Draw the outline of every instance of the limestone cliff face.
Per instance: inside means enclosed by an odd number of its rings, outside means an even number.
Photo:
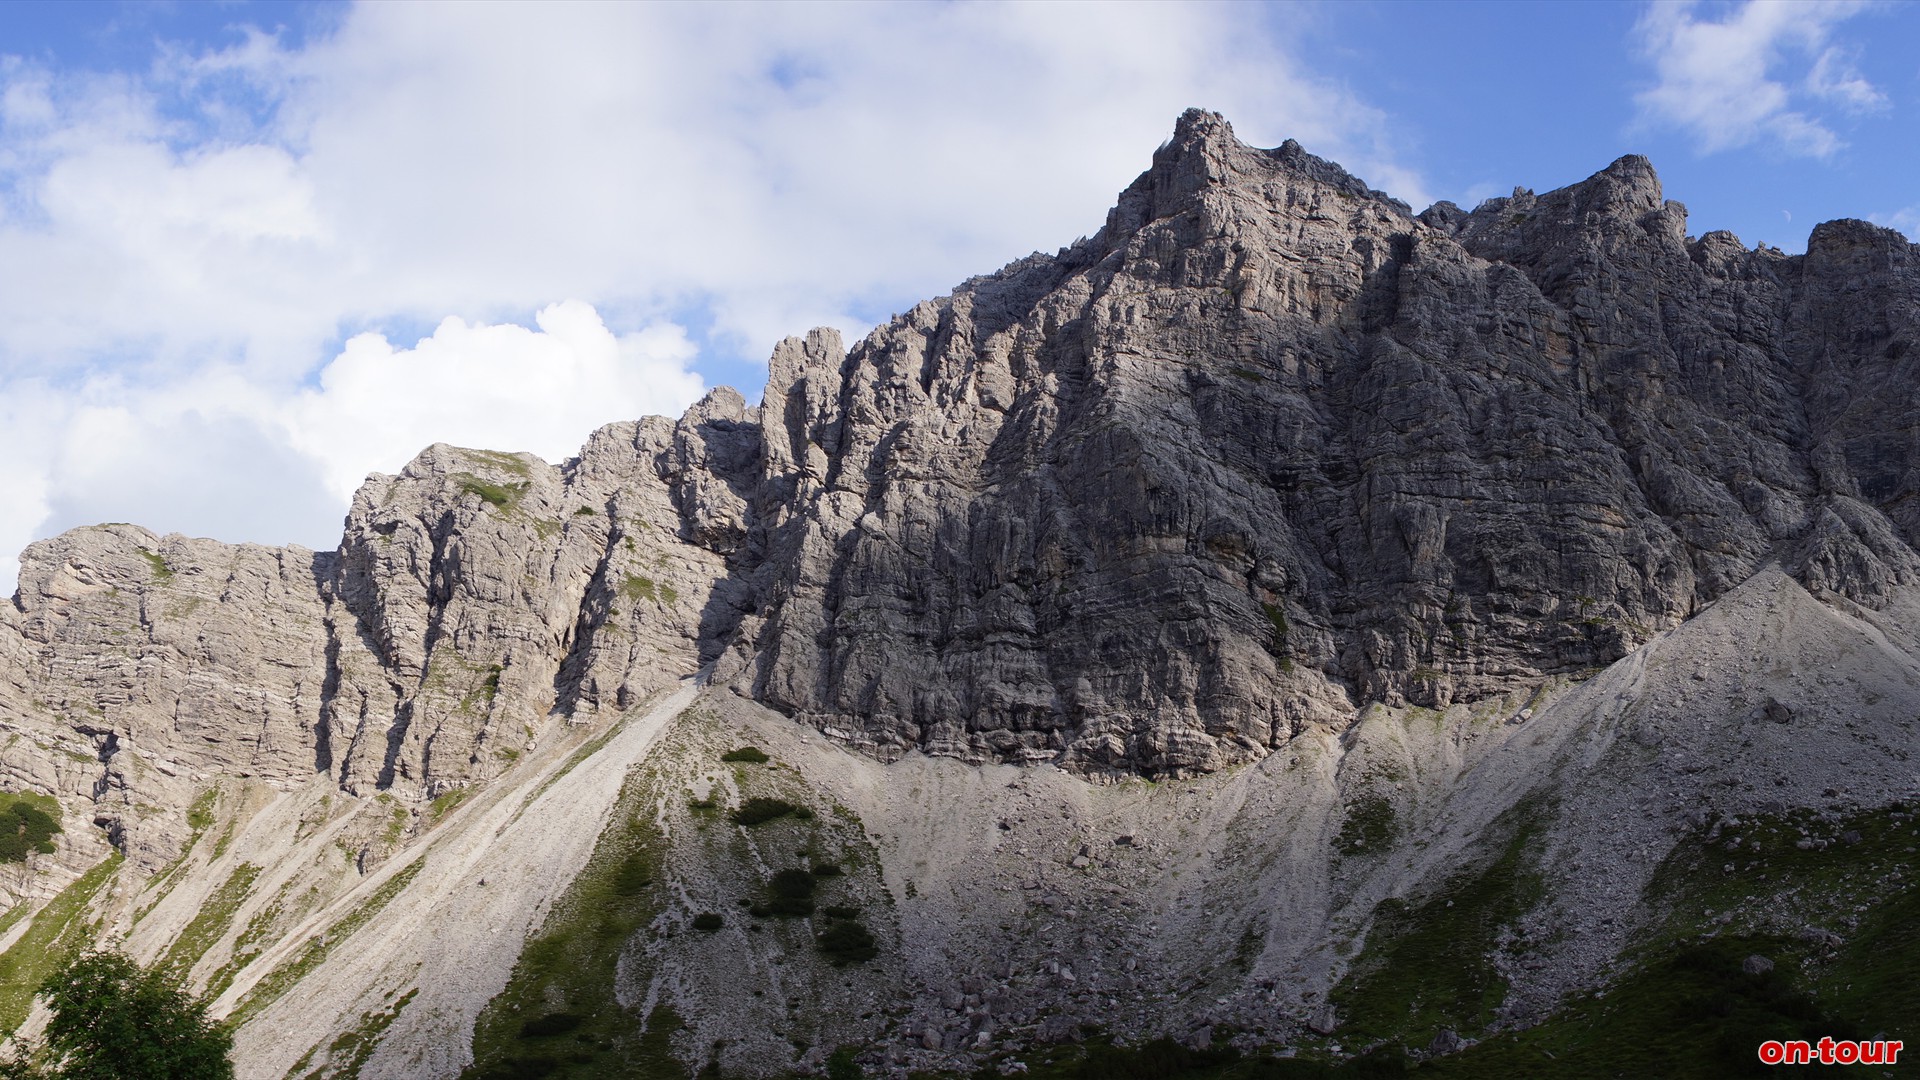
[[[892,320],[841,360],[823,334],[778,349],[761,415],[768,449],[757,520],[766,537],[757,616],[740,639],[753,655],[756,697],[887,755],[912,747],[976,758],[1058,757],[1081,769],[1180,773],[1258,756],[1317,720],[1343,720],[1369,701],[1439,706],[1486,696],[1523,679],[1602,666],[1778,559],[1809,584],[1872,605],[1915,576],[1916,372],[1908,352],[1920,331],[1920,263],[1899,234],[1854,221],[1819,226],[1804,257],[1743,248],[1725,232],[1693,240],[1644,159],[1628,157],[1570,189],[1490,201],[1469,215],[1445,203],[1418,216],[1291,143],[1271,152],[1241,146],[1220,117],[1191,111],[1096,236],[1052,257],[1035,256]]]
[[[1347,724],[1367,704],[1447,706],[1605,664],[1776,562],[1810,588],[1873,607],[1920,576],[1919,257],[1899,234],[1854,221],[1820,225],[1803,257],[1744,247],[1724,232],[1693,239],[1645,160],[1628,156],[1571,188],[1415,214],[1296,145],[1252,150],[1215,114],[1190,112],[1090,240],[1020,261],[894,319],[848,351],[830,330],[778,345],[759,407],[719,389],[681,418],[610,425],[568,463],[440,446],[361,489],[337,553],[238,547],[101,525],[32,546],[12,605],[0,606],[0,713],[6,783],[82,799],[113,842],[150,868],[166,862],[187,833],[179,812],[210,777],[244,775],[281,785],[321,772],[346,791],[423,799],[494,778],[553,731],[628,710],[707,662],[738,690],[885,760],[912,749],[977,761],[1053,760],[1088,775],[1186,775],[1260,757],[1312,727]]]

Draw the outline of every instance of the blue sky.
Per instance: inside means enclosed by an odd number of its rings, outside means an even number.
[[[0,6],[0,453],[14,481],[0,492],[0,588],[25,542],[76,525],[111,519],[225,539],[332,547],[350,493],[368,471],[394,471],[427,442],[446,441],[566,457],[598,423],[681,409],[706,386],[729,382],[755,398],[773,341],[824,323],[853,335],[968,276],[1091,232],[1189,104],[1222,111],[1246,142],[1268,147],[1290,137],[1417,207],[1574,183],[1627,152],[1647,154],[1699,233],[1716,228],[1797,252],[1815,222],[1851,215],[1920,235],[1920,4],[1902,3],[781,4],[754,5],[202,3],[15,3]]]

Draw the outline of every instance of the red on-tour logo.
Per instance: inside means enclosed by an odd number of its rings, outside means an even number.
[[[1870,1040],[1855,1042],[1824,1037],[1816,1043],[1800,1040],[1770,1040],[1761,1044],[1758,1051],[1760,1061],[1766,1065],[1819,1063],[1824,1065],[1895,1064],[1904,1042],[1897,1040]]]

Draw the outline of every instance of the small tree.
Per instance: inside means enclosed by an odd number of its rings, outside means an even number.
[[[70,1080],[233,1080],[231,1032],[208,1017],[205,1005],[187,993],[177,980],[158,970],[146,970],[115,951],[85,951],[66,959],[39,988],[53,1014],[45,1032],[46,1077]],[[23,1068],[12,1076],[36,1075]]]

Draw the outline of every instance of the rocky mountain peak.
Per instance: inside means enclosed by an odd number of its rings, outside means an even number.
[[[1685,237],[1685,212],[1637,155],[1565,188],[1408,215],[1406,208],[1292,142],[1270,151],[1244,146],[1220,115],[1191,109],[1091,241],[1018,262],[905,312],[849,348],[829,329],[778,343],[759,405],[717,389],[681,417],[609,425],[571,462],[438,446],[357,494],[338,554],[240,552],[122,529],[71,534],[28,550],[10,632],[39,675],[22,699],[71,702],[60,715],[102,731],[159,706],[151,680],[118,687],[76,675],[116,627],[166,648],[128,659],[185,673],[165,708],[234,713],[217,695],[261,671],[239,627],[267,617],[285,662],[249,761],[272,776],[318,766],[350,788],[430,795],[492,777],[547,725],[591,721],[706,663],[741,692],[882,759],[919,751],[978,761],[1053,761],[1091,776],[1192,774],[1262,757],[1306,730],[1340,727],[1372,703],[1442,707],[1609,663],[1771,564],[1869,606],[1920,575],[1916,442],[1884,426],[1884,402],[1913,394],[1916,277],[1912,245],[1858,221],[1821,225],[1803,258],[1743,249],[1733,236]],[[200,633],[236,642],[233,652],[191,646]]]

